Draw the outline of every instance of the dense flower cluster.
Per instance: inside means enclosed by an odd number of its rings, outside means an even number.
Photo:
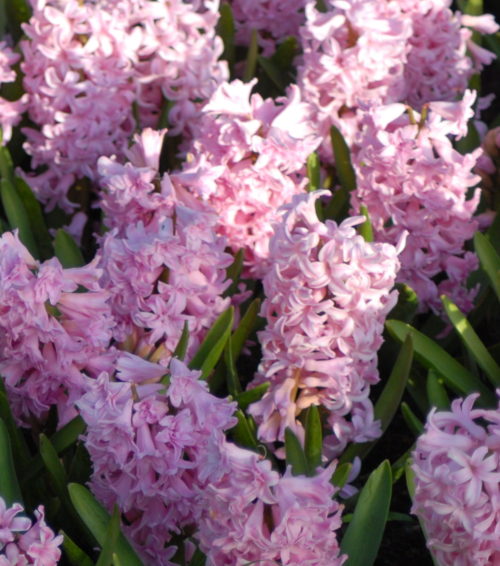
[[[212,444],[213,457],[218,463],[215,477],[201,494],[203,509],[198,536],[202,548],[207,555],[209,566],[242,566],[253,561],[267,565],[295,566],[302,563],[311,566],[341,566],[348,557],[339,555],[340,551],[335,532],[340,528],[342,506],[332,499],[335,490],[330,481],[333,470],[331,466],[323,470],[316,477],[292,476],[290,469],[282,476],[271,469],[270,462],[253,452],[239,448],[231,443],[223,442],[218,445]]]
[[[5,502],[0,496],[0,566],[56,566],[61,556],[60,546],[63,540],[63,535],[56,536],[44,521],[44,510],[41,505],[35,512],[36,521],[33,525],[31,520],[24,515],[24,509],[18,502],[8,508]]]
[[[472,172],[481,150],[463,155],[454,150],[448,135],[462,136],[466,132],[467,121],[473,114],[471,106],[476,97],[468,90],[461,103],[430,103],[427,118],[417,113],[407,113],[404,105],[396,104],[378,108],[365,115],[363,126],[355,141],[353,159],[357,174],[358,186],[351,199],[352,210],[357,214],[362,204],[368,208],[376,239],[395,244],[404,231],[408,232],[407,244],[401,256],[401,269],[397,280],[408,284],[417,292],[422,310],[430,307],[438,312],[441,308],[440,294],[448,294],[463,310],[470,311],[475,291],[466,289],[467,275],[477,267],[477,258],[473,253],[464,251],[464,243],[471,238],[479,225],[473,215],[480,199],[477,189],[469,199],[468,191],[478,183],[479,177]],[[446,275],[438,284],[433,279],[442,273]]]
[[[118,359],[116,366],[118,371],[116,380],[111,379],[107,373],[101,374],[97,380],[89,380],[87,393],[77,402],[82,416],[87,424],[85,443],[93,462],[91,486],[95,494],[110,508],[117,502],[129,524],[128,531],[137,547],[142,551],[146,564],[153,566],[169,566],[176,547],[168,544],[173,533],[179,533],[181,528],[194,525],[199,513],[198,492],[204,490],[209,479],[203,463],[209,442],[220,441],[225,430],[237,423],[232,416],[236,404],[215,397],[209,393],[206,382],[199,379],[200,371],[190,371],[180,360],[172,359],[169,368],[148,362],[125,352]],[[164,374],[168,374],[168,386],[159,382]]]
[[[249,408],[259,424],[259,436],[265,443],[283,439],[285,428],[290,427],[299,437],[303,437],[302,424],[296,419],[301,411],[312,405],[320,405],[328,411],[329,436],[326,440],[330,450],[339,453],[349,441],[361,442],[376,437],[379,431],[378,424],[373,419],[373,407],[368,397],[370,386],[378,381],[376,353],[381,344],[384,318],[396,302],[396,292],[391,292],[399,266],[396,247],[388,244],[368,243],[352,228],[364,219],[359,217],[348,219],[338,226],[334,221],[320,222],[314,206],[319,194],[297,196],[285,209],[286,213],[271,242],[271,269],[263,280],[266,296],[261,313],[267,320],[267,328],[258,334],[262,348],[262,360],[254,384],[270,379],[271,386],[262,399]]]
[[[201,102],[208,98],[218,83],[227,78],[226,64],[216,61],[222,52],[222,42],[215,34],[218,2],[208,3],[204,10],[196,11],[196,4],[174,1],[131,0],[84,2],[76,0],[32,0],[33,16],[23,27],[28,39],[21,43],[24,59],[22,64],[24,89],[28,95],[29,117],[37,128],[24,128],[27,137],[26,150],[32,157],[33,168],[44,166],[48,169],[30,180],[40,199],[51,208],[57,204],[67,209],[72,208],[66,194],[74,181],[85,176],[92,180],[96,178],[95,162],[102,155],[122,154],[135,127],[156,126],[163,107],[170,101],[176,104],[168,118],[178,133],[196,114]]]
[[[215,215],[185,206],[166,173],[161,178],[157,171],[162,137],[151,130],[145,130],[128,152],[132,162],[121,166],[115,159],[101,158],[98,164],[104,190],[102,205],[107,214],[106,222],[112,229],[102,238],[98,258],[103,271],[102,285],[111,293],[110,305],[117,324],[113,337],[122,341],[135,334],[134,342],[141,338],[151,345],[160,342],[164,347],[163,357],[168,357],[175,348],[183,330],[184,324],[188,323],[190,338],[188,356],[195,351],[205,333],[219,314],[229,306],[230,298],[221,297],[231,282],[227,279],[226,270],[233,260],[232,255],[225,253],[225,240],[215,235]],[[197,207],[197,201],[192,197],[183,200]]]
[[[319,142],[311,121],[311,107],[303,102],[296,86],[291,86],[286,97],[265,100],[258,94],[250,94],[256,80],[245,84],[240,81],[222,84],[204,107],[201,120],[197,125],[193,143],[189,149],[188,159],[181,173],[174,174],[173,178],[209,205],[217,215],[218,232],[226,237],[234,252],[244,248],[246,265],[252,276],[262,277],[266,270],[270,238],[273,232],[273,225],[278,219],[278,207],[290,201],[293,195],[305,191],[304,164],[309,154],[315,150]]]
[[[298,82],[305,100],[314,106],[319,130],[324,139],[321,152],[327,157],[331,157],[328,135],[329,128],[333,124],[340,128],[350,143],[356,134],[360,111],[383,104],[395,102],[405,102],[420,109],[423,103],[434,100],[453,101],[464,92],[471,76],[492,60],[492,54],[471,42],[471,31],[463,26],[472,26],[487,33],[494,33],[498,28],[491,16],[473,17],[456,14],[450,10],[451,0],[431,0],[423,2],[363,0],[326,0],[327,12],[319,11],[312,0],[306,5],[306,21],[301,30],[303,53],[298,68]],[[474,58],[465,55],[467,47]]]
[[[498,503],[500,495],[500,409],[485,410],[472,408],[478,396],[474,393],[464,400],[458,399],[452,403],[451,411],[431,411],[427,421],[425,433],[419,437],[413,456],[413,470],[415,474],[415,490],[413,510],[422,521],[428,537],[427,543],[441,566],[494,566],[500,562],[500,509]]]
[[[20,99],[13,101],[0,97],[0,125],[2,137],[1,138],[1,144],[4,144],[10,140],[12,133],[12,128],[18,124],[25,109],[26,95],[23,95]],[[9,47],[5,41],[0,41],[0,86],[5,83],[10,83],[15,81],[16,77],[15,71],[11,68],[19,60],[19,56]]]
[[[27,424],[33,418],[42,419],[52,405],[57,406],[61,425],[76,414],[73,404],[84,390],[84,379],[83,370],[90,375],[98,374],[113,356],[113,351],[108,349],[114,323],[107,303],[108,295],[98,283],[102,271],[97,269],[95,261],[83,268],[63,269],[56,257],[39,264],[20,242],[16,234],[6,233],[0,239],[0,351],[0,370],[14,414],[20,422]]]

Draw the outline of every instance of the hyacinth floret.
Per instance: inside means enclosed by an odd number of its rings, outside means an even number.
[[[56,535],[45,522],[43,506],[39,506],[34,512],[36,520],[34,523],[24,514],[24,510],[21,504],[15,503],[11,506],[7,506],[5,501],[0,496],[0,566],[56,566],[61,556],[60,546],[63,540],[63,535]]]
[[[341,566],[348,557],[341,555],[335,532],[340,528],[342,507],[332,497],[336,491],[330,481],[334,465],[322,470],[315,477],[293,476],[289,468],[283,476],[272,470],[270,462],[258,454],[223,440],[217,444],[213,442],[209,447],[208,456],[218,463],[217,474],[200,494],[202,510],[197,537],[208,559],[207,566],[242,566],[253,561],[269,566],[305,564],[309,566]]]
[[[35,260],[19,240],[17,233],[5,232],[0,239],[0,278],[2,282],[0,289],[0,372],[3,378],[13,413],[20,423],[25,425],[33,419],[44,419],[51,406],[57,406],[60,426],[77,414],[73,405],[84,389],[85,374],[95,376],[107,366],[114,353],[109,348],[114,322],[107,301],[110,295],[98,284],[102,273],[97,267],[95,261],[81,268],[63,269],[56,257],[41,263]]]
[[[12,128],[18,124],[26,107],[26,95],[22,95],[18,100],[9,100],[0,96],[0,114],[1,144],[4,145],[11,139],[12,133]],[[16,73],[13,67],[18,61],[20,57],[10,47],[6,41],[0,41],[0,87],[4,84],[16,81]]]
[[[182,528],[192,528],[199,514],[198,493],[204,490],[209,480],[203,465],[208,443],[221,440],[225,431],[236,424],[234,416],[235,404],[209,394],[207,383],[199,379],[200,371],[190,371],[184,363],[174,358],[167,367],[149,362],[127,352],[118,356],[116,378],[104,372],[98,379],[88,381],[88,390],[77,403],[80,412],[87,425],[84,442],[94,464],[90,487],[95,494],[110,510],[116,502],[128,524],[125,529],[149,566],[170,566],[170,559],[177,549],[169,542],[174,533],[179,533]],[[168,374],[168,384],[159,382]]]
[[[401,255],[401,268],[397,280],[411,286],[418,294],[421,310],[431,309],[441,313],[440,294],[447,294],[464,312],[471,309],[476,290],[466,288],[467,277],[477,266],[477,258],[473,253],[465,250],[465,242],[472,238],[478,227],[478,220],[473,216],[479,203],[479,189],[472,190],[480,180],[473,170],[481,153],[481,149],[462,155],[454,149],[450,137],[460,138],[467,132],[467,123],[473,114],[474,93],[467,91],[461,102],[432,102],[428,105],[427,116],[408,110],[402,103],[379,107],[366,113],[352,151],[357,178],[357,188],[351,195],[351,209],[355,214],[363,204],[368,208],[376,239],[395,244],[405,230],[408,234],[406,246]],[[442,280],[436,282],[438,274]]]
[[[158,169],[163,133],[146,129],[140,136],[136,136],[135,143],[127,153],[132,161],[122,166],[113,159],[103,157],[98,161],[103,188],[102,206],[106,214],[105,223],[112,229],[101,238],[98,254],[99,264],[103,271],[102,284],[111,294],[110,304],[117,323],[114,336],[119,341],[125,340],[132,334],[151,345],[162,342],[167,356],[175,349],[185,323],[188,323],[190,339],[188,357],[196,350],[206,331],[214,321],[229,305],[231,299],[222,296],[230,283],[225,270],[233,261],[232,256],[225,252],[226,241],[216,235],[216,217],[189,194],[179,191],[166,173],[160,176]]]
[[[490,15],[468,16],[450,11],[451,0],[434,0],[415,2],[404,0],[393,0],[381,2],[377,0],[325,0],[326,12],[319,11],[314,1],[310,0],[306,5],[306,21],[299,31],[303,52],[298,62],[298,83],[304,100],[313,105],[320,134],[323,138],[321,153],[327,160],[332,157],[328,130],[333,124],[340,129],[350,145],[356,135],[361,111],[394,102],[403,102],[420,110],[425,103],[435,100],[452,102],[464,94],[471,77],[494,59],[494,55],[472,42],[472,29],[485,33],[495,33],[499,28]]]
[[[290,427],[299,437],[303,437],[303,427],[297,419],[301,411],[312,405],[324,407],[328,415],[327,445],[334,454],[339,453],[349,441],[363,442],[379,435],[378,423],[374,421],[372,404],[368,397],[370,386],[378,381],[377,351],[381,344],[384,319],[396,302],[397,293],[392,290],[399,266],[398,249],[391,244],[367,243],[353,227],[363,221],[363,217],[350,218],[338,225],[329,219],[324,223],[317,218],[315,203],[325,192],[294,196],[293,202],[283,208],[284,215],[281,223],[276,226],[270,249],[271,268],[263,281],[265,296],[260,315],[267,319],[267,327],[258,334],[262,349],[262,360],[253,385],[269,380],[270,388],[260,401],[250,406],[249,412],[257,419],[259,436],[264,442],[283,441],[286,427]]]
[[[175,182],[186,188],[217,214],[218,233],[224,236],[233,250],[243,249],[246,272],[255,277],[262,277],[268,267],[269,239],[278,216],[278,207],[290,201],[293,195],[304,191],[306,183],[304,164],[307,158],[317,147],[319,140],[312,126],[311,106],[302,101],[298,88],[294,85],[290,87],[285,97],[263,99],[258,93],[250,94],[257,80],[246,83],[236,81],[221,84],[203,109],[193,142],[188,149],[188,158],[182,170],[171,175]]]
[[[473,406],[480,394],[471,394],[467,398],[454,400],[449,411],[438,411],[433,408],[428,417],[424,433],[419,437],[412,457],[415,487],[412,511],[419,517],[428,536],[427,543],[441,566],[496,566],[500,561],[500,409],[478,409]]]
[[[68,197],[68,191],[75,181],[84,177],[93,182],[97,181],[96,162],[99,156],[124,155],[129,139],[135,128],[156,126],[167,100],[176,104],[168,114],[173,133],[189,132],[188,125],[218,84],[227,79],[227,65],[217,60],[223,50],[222,41],[214,33],[218,17],[218,2],[206,2],[204,7],[182,1],[120,0],[116,1],[32,0],[33,15],[23,27],[27,39],[21,42],[23,83],[27,98],[29,117],[36,127],[22,129],[27,138],[25,149],[32,158],[32,168],[45,167],[46,171],[27,178],[37,195],[50,209],[57,205],[69,211],[74,207]]]

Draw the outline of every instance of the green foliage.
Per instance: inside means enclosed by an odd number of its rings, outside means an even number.
[[[102,549],[106,545],[108,533],[109,524],[111,520],[108,513],[85,487],[79,484],[71,483],[68,487],[69,494],[72,502],[79,515],[94,537],[96,541]],[[144,566],[126,538],[120,531],[113,546],[114,552],[121,563],[127,566]]]
[[[375,561],[388,517],[392,491],[392,477],[390,463],[386,460],[373,471],[360,493],[353,516],[342,539],[341,546],[341,551],[349,556],[344,566],[371,566]]]

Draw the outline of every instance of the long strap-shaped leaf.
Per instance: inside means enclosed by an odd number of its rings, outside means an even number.
[[[15,471],[14,464],[8,431],[4,421],[0,418],[0,495],[8,507],[15,503],[23,503],[21,492]]]
[[[3,207],[11,229],[19,229],[19,238],[27,248],[33,257],[38,258],[39,254],[37,246],[31,230],[29,218],[23,203],[12,182],[8,178],[3,178],[0,182],[0,194]]]
[[[477,334],[465,316],[455,304],[446,297],[442,296],[442,300],[446,313],[467,349],[486,374],[491,383],[496,387],[500,387],[500,368],[488,351],[486,347]]]
[[[197,352],[189,364],[190,369],[201,369],[201,378],[204,379],[208,376],[218,362],[230,335],[233,323],[234,312],[234,308],[230,307],[217,318],[213,325],[207,333],[206,336]]]
[[[488,239],[481,233],[477,232],[474,237],[474,244],[475,250],[480,260],[481,266],[488,276],[491,282],[491,284],[499,300],[500,300],[500,258],[495,249]]]
[[[110,521],[110,517],[108,513],[94,497],[87,488],[79,484],[69,483],[68,489],[72,502],[81,518],[87,526],[101,547],[102,549],[106,542],[108,527]],[[114,548],[114,552],[122,564],[128,566],[143,566],[141,561],[123,534],[120,531]]]
[[[78,246],[72,237],[65,231],[62,229],[58,229],[54,241],[54,245],[55,253],[64,268],[69,268],[80,267],[84,265],[85,261],[81,252]]]
[[[352,519],[341,542],[341,551],[349,556],[344,566],[371,566],[375,561],[382,538],[388,516],[392,492],[392,476],[389,461],[385,460],[371,475],[360,493]]]
[[[426,368],[436,370],[443,378],[448,386],[454,391],[462,395],[467,395],[475,391],[479,392],[481,396],[480,403],[484,406],[490,406],[494,404],[495,400],[491,391],[487,388],[472,374],[434,341],[407,324],[396,320],[390,320],[386,322],[386,328],[393,337],[400,342],[403,342],[409,333],[412,338],[414,348],[415,356]]]

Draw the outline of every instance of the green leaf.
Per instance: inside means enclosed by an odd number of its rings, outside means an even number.
[[[411,335],[407,335],[398,355],[386,384],[375,405],[374,412],[374,418],[381,421],[382,434],[386,431],[398,409],[407,383],[409,374],[413,359],[413,346]],[[340,459],[341,463],[348,462],[352,462],[356,456],[364,458],[375,445],[377,441],[356,444],[352,444],[345,450]]]
[[[261,399],[265,393],[269,388],[271,382],[265,382],[253,388],[236,395],[235,399],[238,403],[238,407],[243,411],[251,404]]]
[[[401,402],[401,412],[404,420],[408,427],[412,432],[415,436],[419,436],[424,430],[424,426],[422,423],[414,413],[406,402]]]
[[[288,426],[285,430],[285,441],[286,461],[287,465],[291,466],[293,476],[308,475],[308,463],[303,449],[298,438]]]
[[[348,526],[341,543],[341,552],[347,554],[348,558],[344,566],[370,566],[375,562],[389,513],[392,491],[392,477],[390,463],[386,459],[370,476],[360,493],[352,519]]]
[[[234,295],[238,290],[239,280],[243,265],[244,253],[242,248],[235,254],[233,263],[227,268],[227,278],[232,281],[231,285],[223,292],[223,297],[229,297]]]
[[[335,161],[336,171],[341,185],[345,190],[348,193],[356,189],[356,178],[354,169],[352,165],[349,147],[340,131],[336,126],[332,126],[330,130],[330,135]]]
[[[48,471],[56,492],[62,502],[62,500],[67,497],[67,492],[66,488],[67,482],[67,477],[63,466],[60,461],[56,450],[48,438],[43,434],[41,433],[39,447],[41,457]]]
[[[496,33],[497,34],[485,35],[482,38],[489,50],[495,54],[498,59],[500,56],[500,34]]]
[[[243,74],[243,82],[249,82],[255,75],[257,65],[258,47],[258,33],[256,29],[252,29],[251,33],[250,42],[248,48],[247,56],[245,64],[245,68]]]
[[[10,34],[16,43],[21,38],[23,34],[21,27],[21,24],[28,21],[31,15],[31,11],[26,0],[6,0],[6,10],[8,21],[8,29]]]
[[[0,376],[0,418],[3,420],[8,432],[16,470],[19,478],[21,474],[28,467],[31,459],[31,454],[24,436],[14,420],[6,394],[4,384],[2,379]]]
[[[386,328],[393,337],[400,342],[403,342],[409,333],[412,338],[414,348],[415,356],[427,369],[433,369],[441,375],[444,379],[446,384],[454,391],[462,395],[467,395],[477,390],[481,395],[481,402],[484,404],[494,405],[494,395],[479,380],[434,341],[407,324],[396,320],[390,320],[386,322]]]
[[[48,259],[54,256],[54,250],[52,244],[52,239],[49,232],[42,212],[42,208],[39,203],[28,184],[22,178],[16,177],[15,184],[17,191],[22,201],[28,217],[30,221],[30,226],[38,247],[40,251],[42,259]]]
[[[227,61],[231,72],[231,77],[235,59],[235,28],[234,19],[231,6],[227,3],[225,3],[220,6],[220,14],[216,29],[217,33],[223,40],[224,48],[221,58]]]
[[[258,55],[257,57],[257,61],[259,65],[275,86],[280,93],[284,93],[286,89],[286,79],[284,78],[280,68],[274,62],[272,58],[268,58]]]
[[[308,156],[307,161],[307,174],[309,181],[307,189],[308,192],[312,192],[319,189],[321,186],[321,178],[320,161],[317,153],[314,152]]]
[[[115,503],[113,510],[113,513],[107,527],[105,535],[104,544],[102,545],[102,549],[97,562],[95,566],[112,566],[113,560],[113,555],[115,554],[116,546],[120,532],[120,512],[118,507]]]
[[[206,561],[206,557],[204,553],[198,548],[196,548],[196,549],[190,562],[189,561],[189,566],[205,566]]]
[[[63,550],[66,558],[71,566],[94,566],[94,562],[90,558],[64,531],[60,531],[64,538],[62,545]]]
[[[77,442],[78,438],[85,432],[86,425],[81,417],[77,416],[70,421],[63,427],[54,433],[50,439],[50,442],[58,455],[59,455]],[[23,486],[32,480],[42,471],[44,464],[41,456],[37,455],[32,460],[26,470],[26,472],[22,477]]]
[[[224,350],[224,358],[226,369],[227,385],[229,394],[233,397],[236,397],[242,391],[241,386],[234,361],[232,353],[232,343],[230,336]]]
[[[468,123],[468,130],[466,135],[462,138],[455,141],[455,147],[458,152],[464,155],[470,153],[475,149],[481,145],[481,140],[478,132],[475,126],[473,118]]]
[[[278,44],[275,52],[272,56],[271,59],[276,66],[282,69],[288,69],[293,67],[294,60],[299,50],[298,39],[294,36],[287,36]]]
[[[373,230],[372,226],[367,207],[363,205],[360,208],[360,214],[364,216],[366,220],[362,224],[358,226],[358,231],[360,235],[364,238],[366,242],[374,242],[374,237]]]
[[[449,410],[450,402],[445,388],[442,383],[443,381],[434,370],[430,369],[428,373],[426,385],[429,404],[432,407],[443,410]]]
[[[79,515],[91,532],[100,546],[103,547],[106,541],[106,534],[110,520],[110,516],[104,508],[84,486],[70,482],[68,489],[72,502]],[[116,543],[115,552],[121,563],[127,566],[144,566],[140,560],[124,535],[120,531]]]
[[[0,144],[0,176],[13,182],[15,178],[13,170],[13,163],[11,155],[7,147]],[[0,137],[3,138],[1,128],[0,129]]]
[[[347,216],[349,209],[349,193],[343,186],[334,191],[324,211],[324,219],[330,219],[338,222],[342,220]]]
[[[408,285],[397,282],[395,286],[399,294],[397,303],[390,313],[390,318],[409,323],[414,317],[418,309],[418,298],[414,290]]]
[[[10,180],[6,178],[2,178],[0,182],[0,194],[3,207],[10,226],[13,231],[16,227],[19,231],[19,238],[29,251],[34,258],[39,258],[39,253],[30,225],[30,221],[22,201],[16,189]]]
[[[188,322],[185,320],[182,333],[173,353],[172,356],[180,360],[184,360],[187,350],[189,339],[189,329]]]
[[[336,468],[334,473],[331,479],[332,484],[340,489],[344,487],[348,480],[352,467],[352,462],[345,462],[343,463],[339,463]]]
[[[492,286],[497,296],[498,300],[500,300],[500,258],[492,244],[486,236],[479,232],[476,232],[474,239],[474,247],[480,261],[482,269],[485,271],[489,278]]]
[[[79,248],[71,236],[63,229],[58,229],[54,241],[55,254],[64,268],[73,268],[85,265],[85,261]]]
[[[238,423],[230,430],[232,436],[238,445],[252,449],[258,448],[258,441],[255,432],[255,424],[252,417],[247,417],[239,408],[235,413],[236,418],[238,419]]]
[[[222,353],[230,335],[233,323],[234,309],[232,306],[221,314],[214,323],[207,333],[197,352],[189,364],[189,368],[201,370],[201,378],[205,380],[217,363]]]
[[[486,374],[493,386],[500,387],[500,368],[491,356],[483,343],[468,321],[466,317],[455,304],[443,295],[441,298],[446,312],[455,329],[471,355]]]
[[[380,419],[382,431],[385,432],[397,411],[405,389],[413,359],[413,343],[411,335],[407,335],[396,360],[392,371],[386,385],[383,390],[375,405],[374,413],[375,419]]]
[[[464,3],[464,13],[469,15],[478,16],[483,14],[484,10],[483,4],[483,0],[466,0]]]
[[[309,476],[314,476],[318,467],[320,467],[322,462],[322,446],[323,442],[322,425],[318,408],[317,406],[311,404],[306,411],[305,426],[305,433],[304,452]]]
[[[258,320],[258,316],[262,302],[257,298],[252,301],[246,310],[231,338],[232,346],[232,354],[234,359],[237,360],[240,355],[246,341],[255,327]]]
[[[0,495],[4,500],[8,507],[17,502],[23,504],[22,496],[15,469],[9,434],[7,427],[2,419],[0,419]]]

